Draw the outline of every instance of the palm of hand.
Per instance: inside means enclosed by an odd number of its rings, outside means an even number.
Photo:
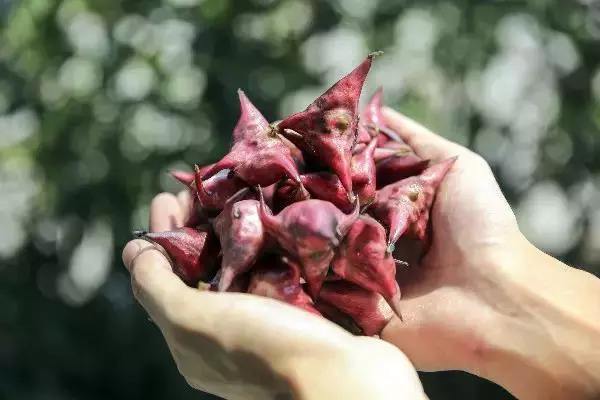
[[[161,330],[179,370],[189,384],[198,389],[230,399],[274,398],[278,395],[289,397],[289,384],[284,377],[289,375],[292,363],[298,360],[316,360],[324,362],[338,353],[342,353],[352,336],[334,324],[288,305],[273,300],[245,294],[203,292],[187,286],[172,272],[168,261],[151,243],[136,240],[129,243],[123,251],[124,262],[131,274],[134,294]],[[183,192],[177,197],[165,193],[157,196],[152,203],[150,213],[150,231],[166,231],[181,226],[186,219],[190,201],[189,195]]]
[[[412,398],[421,398],[422,394],[416,373],[404,355],[392,346],[378,339],[354,337],[333,323],[304,311],[274,300],[247,294],[202,292],[187,286],[172,272],[169,262],[153,244],[140,240],[135,240],[127,244],[123,252],[124,263],[131,273],[133,290],[135,296],[161,330],[179,370],[191,386],[230,399],[277,398],[291,398],[293,391],[302,391],[300,383],[310,382],[309,392],[316,396],[329,390],[346,398],[356,398],[351,395],[361,381],[339,386],[332,383],[337,379],[343,379],[355,365],[369,366],[360,375],[370,394],[395,393]],[[150,227],[152,231],[169,230],[182,225],[189,207],[190,197],[184,193],[177,198],[169,193],[156,196],[151,206]]]
[[[382,333],[382,337],[401,348],[416,366],[423,370],[467,369],[474,364],[473,358],[479,357],[489,341],[488,333],[480,328],[501,307],[506,294],[492,284],[494,275],[497,271],[492,267],[495,259],[511,256],[503,253],[507,243],[513,240],[519,232],[514,215],[499,188],[488,165],[478,156],[463,147],[446,141],[403,117],[388,114],[388,118],[397,124],[396,128],[417,153],[436,162],[455,155],[459,156],[457,161],[440,186],[432,209],[431,220],[433,228],[431,246],[418,264],[398,271],[398,279],[403,295],[402,308],[405,321],[392,320]]]
[[[341,352],[351,338],[348,334],[329,322],[281,303],[251,295],[200,293],[195,292],[181,297],[181,301],[163,333],[180,372],[192,387],[230,399],[288,398],[290,394],[288,378],[293,364],[302,359],[317,362],[324,362]]]

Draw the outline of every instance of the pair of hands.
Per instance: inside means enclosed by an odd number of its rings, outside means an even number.
[[[396,398],[419,399],[426,398],[413,366],[421,370],[465,370],[497,382],[518,396],[533,398],[557,387],[550,385],[567,375],[549,376],[540,365],[547,361],[564,362],[559,351],[541,348],[537,354],[526,354],[532,342],[539,343],[553,335],[540,333],[549,330],[533,312],[548,304],[540,300],[553,294],[535,296],[527,289],[537,265],[558,263],[532,247],[521,235],[514,216],[487,163],[479,156],[465,148],[440,137],[406,117],[388,109],[384,112],[388,123],[421,157],[437,161],[458,155],[458,159],[438,190],[431,217],[434,228],[431,246],[421,264],[398,272],[403,295],[402,308],[404,322],[394,318],[383,330],[380,339],[353,336],[328,321],[274,300],[244,294],[200,292],[185,285],[172,273],[168,260],[151,244],[138,240],[128,243],[123,252],[123,260],[131,274],[134,294],[161,330],[180,371],[192,387],[230,399],[273,398]],[[154,231],[168,230],[184,223],[190,200],[186,193],[176,196],[162,193],[152,201],[150,229]],[[591,290],[588,277],[576,277],[574,284]],[[578,315],[584,319],[598,310],[588,307]],[[542,289],[551,291],[554,280],[548,278]],[[594,329],[587,339],[598,338]],[[562,265],[552,269],[562,274]],[[563,388],[573,394],[573,386]],[[537,385],[526,379],[537,379]]]

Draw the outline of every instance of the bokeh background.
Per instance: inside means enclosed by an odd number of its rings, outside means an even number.
[[[387,103],[451,138],[476,150],[490,162],[529,239],[566,262],[600,273],[600,2],[589,0],[572,1],[544,0],[518,1],[252,0],[0,0],[0,399],[197,399],[203,397],[188,387],[177,372],[159,333],[132,299],[127,276],[120,264],[120,252],[132,229],[147,226],[149,200],[158,192],[180,189],[165,171],[213,161],[226,150],[238,112],[236,89],[241,86],[271,120],[305,107],[317,94],[355,66],[370,50],[385,50],[385,55],[377,59],[365,91],[368,95],[383,84]],[[421,375],[431,399],[511,398],[497,386],[459,372]]]

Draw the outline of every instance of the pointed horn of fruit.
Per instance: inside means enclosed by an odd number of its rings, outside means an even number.
[[[195,173],[194,176],[194,181],[196,188],[196,195],[201,205],[209,203],[210,201],[209,195],[206,190],[203,184],[202,175],[199,167],[196,163],[194,166]]]
[[[233,137],[234,143],[250,136],[255,136],[258,130],[262,130],[268,128],[268,122],[257,108],[252,103],[241,89],[238,89],[238,94],[240,106],[240,117],[233,131]]]
[[[381,53],[371,53],[360,65],[329,88],[303,111],[287,117],[278,124],[278,128],[293,142],[318,163],[329,168],[337,176],[348,193],[352,193],[352,179],[350,170],[351,166],[352,148],[356,142],[358,117],[358,103],[365,80],[371,66],[373,57]]]
[[[396,293],[390,298],[385,300],[387,301],[387,302],[398,317],[401,321],[403,321],[403,317],[401,311],[401,306],[400,302],[401,298],[401,292],[397,284],[396,283],[397,289]]]
[[[332,162],[332,169],[335,174],[339,177],[341,183],[346,191],[348,192],[349,196],[353,196],[352,180],[351,169],[351,157],[340,157],[333,161]]]
[[[136,236],[161,246],[171,262],[173,270],[185,283],[191,286],[196,286],[199,280],[208,278],[213,272],[216,266],[215,261],[218,250],[218,244],[207,225],[196,228],[179,228],[171,231],[161,232],[133,232]]]
[[[346,214],[339,224],[337,228],[337,233],[340,239],[344,237],[349,230],[360,215],[360,203],[358,197],[355,197],[354,208],[351,214]]]
[[[266,204],[265,201],[261,186],[257,186],[257,190],[259,194],[260,207],[259,208],[259,214],[261,221],[268,232],[278,232],[280,225],[280,220],[274,216]]]
[[[357,106],[360,95],[365,81],[372,64],[372,59],[384,53],[381,51],[377,51],[369,54],[363,62],[352,71],[332,86],[320,97],[330,101],[327,97],[336,95],[335,96],[339,98],[335,100],[345,102],[349,106]],[[338,97],[342,92],[345,97],[343,100]]]
[[[373,95],[360,115],[361,117],[361,123],[362,127],[366,128],[369,133],[369,136],[373,138],[378,136],[380,128],[384,123],[381,110],[382,108],[382,102],[383,90],[380,86]]]
[[[435,187],[439,186],[439,185],[447,173],[456,161],[459,156],[454,156],[433,165],[424,170],[420,176],[423,181],[428,183]]]
[[[220,271],[220,276],[217,285],[217,291],[221,292],[225,292],[231,285],[236,275],[234,269],[227,267],[223,267]]]
[[[391,221],[389,229],[388,240],[387,244],[389,253],[393,252],[397,241],[408,228],[410,223],[409,216],[409,211],[404,207],[398,207],[390,211],[390,221]]]
[[[205,179],[212,176],[218,172],[225,169],[233,169],[236,165],[236,161],[231,155],[231,153],[227,153],[223,158],[213,165],[206,171],[202,174]]]
[[[177,170],[172,170],[171,172],[170,170],[170,175],[184,185],[188,187],[193,183],[194,179],[194,174],[190,172]]]

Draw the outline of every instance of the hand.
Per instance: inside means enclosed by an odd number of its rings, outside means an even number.
[[[589,357],[600,341],[600,285],[598,279],[568,267],[537,250],[520,233],[515,217],[495,180],[490,168],[482,158],[465,148],[440,137],[406,117],[387,108],[385,115],[388,123],[421,157],[437,161],[458,155],[458,159],[439,188],[431,214],[433,233],[431,245],[420,264],[399,272],[398,277],[403,297],[402,306],[404,321],[392,320],[382,332],[382,338],[395,344],[408,356],[419,370],[460,369],[485,377],[500,384],[520,398],[590,398],[600,393],[600,357]],[[573,293],[578,293],[581,298],[576,300]]]
[[[392,398],[421,399],[425,398],[415,370],[405,356],[394,346],[375,338],[355,337],[328,321],[278,301],[246,294],[206,292],[186,286],[171,270],[169,262],[155,246],[143,240],[133,240],[123,250],[123,262],[131,274],[134,295],[161,330],[179,370],[189,384],[195,388],[229,399],[299,398],[304,399],[340,398],[349,399],[385,399]],[[151,206],[150,229],[154,231],[168,230],[183,224],[190,202],[185,192],[177,197],[166,193],[157,196]]]
[[[505,250],[512,248],[520,236],[515,216],[497,184],[491,171],[484,159],[465,148],[436,135],[413,121],[387,108],[385,114],[388,123],[414,150],[421,157],[436,162],[458,155],[457,160],[439,187],[430,217],[433,226],[431,247],[419,266],[400,270],[398,276],[402,291],[403,303],[402,307],[405,323],[394,321],[385,329],[383,337],[401,347],[420,370],[465,369],[475,364],[486,345],[489,334],[485,321],[489,320],[496,306],[488,301],[493,297],[495,303],[504,297],[502,293],[494,293],[493,276],[497,271],[493,268],[491,260],[508,257]]]

